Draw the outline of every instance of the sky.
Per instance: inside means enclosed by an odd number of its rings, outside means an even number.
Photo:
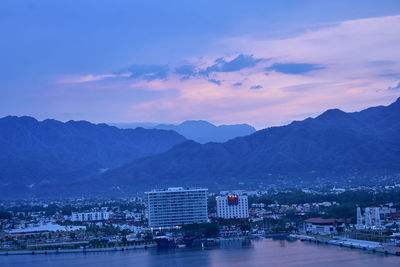
[[[348,112],[360,110],[371,106],[391,104],[400,96],[400,0],[342,0],[332,1],[328,0],[200,1],[107,1],[1,0],[0,5],[0,117],[11,115],[29,115],[41,120],[48,118],[63,120],[86,120],[97,123],[106,122],[146,122],[169,123],[203,119],[218,124],[248,123],[259,129],[316,116],[327,109],[338,108]]]

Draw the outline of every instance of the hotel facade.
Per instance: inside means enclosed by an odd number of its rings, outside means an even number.
[[[216,197],[217,207],[217,217],[222,218],[228,219],[233,218],[248,218],[249,216],[248,203],[248,197],[245,195],[228,195],[230,194],[223,196],[218,196]]]
[[[153,228],[171,228],[184,225],[184,224],[199,223],[203,223],[208,221],[207,200],[208,189],[194,188],[173,187],[165,190],[155,190],[144,193],[147,195],[148,213],[149,226]]]

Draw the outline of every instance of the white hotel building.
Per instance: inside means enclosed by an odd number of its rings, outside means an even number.
[[[154,190],[146,193],[147,197],[149,226],[153,228],[170,228],[180,226],[184,224],[199,223],[203,223],[208,221],[207,200],[208,189],[197,189],[191,188],[173,187],[166,190]]]
[[[228,219],[233,218],[248,218],[249,216],[248,203],[248,197],[245,195],[228,195],[224,196],[218,196],[216,197],[217,207],[217,217]]]

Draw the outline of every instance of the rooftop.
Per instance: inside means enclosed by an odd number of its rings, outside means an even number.
[[[193,188],[175,187],[170,187],[166,189],[153,189],[152,191],[146,192],[144,193],[146,194],[157,193],[164,192],[169,193],[167,192],[172,192],[189,191],[208,191],[208,189],[206,188]]]
[[[310,218],[304,221],[307,223],[318,224],[328,224],[339,223],[343,223],[343,220],[339,219],[330,218],[326,219],[322,218]]]

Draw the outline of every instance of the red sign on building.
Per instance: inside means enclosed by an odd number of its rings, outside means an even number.
[[[238,197],[237,195],[231,195],[233,196],[228,196],[228,205],[237,205],[239,204]]]

